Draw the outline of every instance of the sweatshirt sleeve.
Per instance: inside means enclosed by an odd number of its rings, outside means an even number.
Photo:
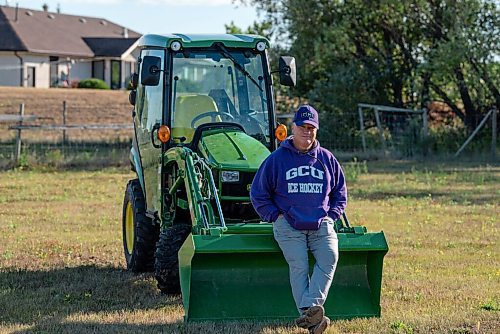
[[[330,205],[328,215],[330,217],[336,221],[341,217],[344,212],[345,208],[347,204],[347,186],[346,186],[344,173],[340,165],[336,159],[332,157],[332,183],[332,190],[330,194]]]
[[[278,208],[272,199],[276,185],[276,176],[275,178],[276,169],[271,155],[261,165],[251,185],[250,196],[254,208],[263,221],[272,222],[276,221],[280,213]]]

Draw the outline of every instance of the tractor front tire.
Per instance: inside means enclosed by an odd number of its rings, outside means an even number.
[[[155,259],[155,277],[157,281],[157,285],[161,292],[165,294],[176,294],[180,293],[180,284],[179,267],[178,254],[179,250],[191,231],[191,225],[183,224],[179,224],[165,229],[161,231],[156,250]]]
[[[127,269],[137,273],[144,272],[152,272],[154,269],[154,253],[159,234],[159,226],[153,223],[153,221],[145,215],[145,202],[139,179],[133,179],[128,182],[124,198],[122,226],[124,251],[127,267]]]

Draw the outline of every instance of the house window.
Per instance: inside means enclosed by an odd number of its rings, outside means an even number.
[[[95,78],[99,79],[104,80],[104,60],[99,60],[101,61],[93,61],[92,64],[92,77]]]
[[[60,84],[59,79],[59,71],[58,73],[59,67],[57,62],[50,62],[50,87],[56,87]]]
[[[113,60],[111,62],[111,89],[117,89],[121,88],[121,61]]]

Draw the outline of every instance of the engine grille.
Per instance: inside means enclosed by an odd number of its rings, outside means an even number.
[[[221,196],[232,196],[245,197],[249,197],[249,193],[251,184],[256,173],[240,172],[239,181],[237,182],[226,183],[226,182],[221,183],[222,188],[221,189]]]

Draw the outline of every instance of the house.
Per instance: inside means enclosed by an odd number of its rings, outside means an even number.
[[[44,11],[39,11],[16,7],[0,6],[0,86],[42,87],[40,88],[70,86],[81,80],[91,78],[98,78],[103,80],[113,89],[126,88],[130,77],[134,70],[137,56],[134,51],[136,42],[141,35],[134,31],[101,18],[78,16],[49,12],[48,7],[44,4]]]

